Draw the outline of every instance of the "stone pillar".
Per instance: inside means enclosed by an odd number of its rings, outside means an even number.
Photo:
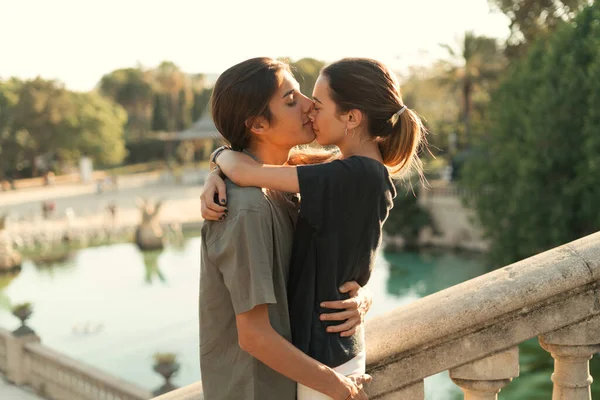
[[[382,397],[378,397],[378,399],[383,400],[425,400],[424,387],[424,381],[422,380],[415,383],[404,387],[393,393],[390,393]]]
[[[28,375],[27,366],[25,362],[25,353],[24,348],[26,344],[34,342],[39,343],[41,339],[34,333],[23,336],[12,336],[7,338],[6,347],[7,365],[6,376],[8,380],[16,385],[21,385],[27,383],[28,380],[27,373]]]
[[[551,354],[554,359],[554,372],[552,376],[553,386],[553,400],[591,400],[591,384],[593,380],[589,370],[589,361],[595,353],[600,352],[600,315],[590,319],[541,336],[539,340],[542,347]]]
[[[495,354],[463,365],[450,370],[450,376],[454,383],[458,385],[464,393],[464,400],[498,400],[498,394],[502,388],[511,382],[511,380],[519,375],[519,358],[518,347],[514,347]]]

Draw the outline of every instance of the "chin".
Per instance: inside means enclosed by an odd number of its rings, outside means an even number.
[[[311,134],[306,134],[304,137],[304,139],[301,144],[309,144],[315,141],[316,136],[315,136],[314,132],[309,133]]]
[[[324,138],[317,136],[316,138],[316,142],[321,146],[328,146],[332,144]]]

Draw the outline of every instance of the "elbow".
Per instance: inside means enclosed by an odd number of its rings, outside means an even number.
[[[260,351],[263,346],[263,335],[258,332],[250,331],[243,331],[238,333],[238,343],[240,348],[251,355],[256,357],[257,354],[260,354]]]

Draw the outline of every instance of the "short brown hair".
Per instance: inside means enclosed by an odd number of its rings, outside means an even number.
[[[326,67],[320,73],[328,79],[331,92],[331,96],[337,107],[339,112],[344,113],[356,108],[367,116],[369,134],[378,141],[384,164],[389,167],[394,174],[406,173],[412,165],[422,177],[422,165],[417,153],[421,144],[425,144],[425,128],[418,115],[413,111],[407,108],[398,117],[397,113],[404,106],[396,77],[385,65],[375,60],[364,58],[345,58]]]
[[[220,75],[215,84],[211,97],[211,107],[212,117],[217,129],[235,150],[242,150],[249,145],[251,137],[249,129],[253,118],[262,116],[272,123],[273,116],[269,108],[268,103],[277,90],[278,86],[278,74],[282,71],[291,71],[288,63],[265,57],[260,57],[247,60],[233,66]]]

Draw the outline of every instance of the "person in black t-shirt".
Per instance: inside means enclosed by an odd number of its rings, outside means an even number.
[[[323,68],[313,91],[314,108],[310,115],[318,143],[323,146],[335,145],[340,149],[340,159],[321,164],[300,166],[284,166],[264,165],[244,154],[226,149],[216,151],[213,160],[227,177],[239,186],[253,186],[286,192],[300,193],[301,203],[295,234],[288,293],[293,344],[309,355],[345,375],[365,373],[365,355],[364,334],[361,330],[347,337],[327,333],[330,323],[320,315],[327,311],[322,303],[326,300],[345,298],[337,289],[343,282],[354,280],[363,286],[369,280],[374,263],[374,256],[381,242],[383,225],[391,209],[396,192],[391,177],[406,173],[413,167],[422,177],[422,170],[418,155],[419,145],[424,142],[425,130],[417,114],[404,105],[396,78],[383,64],[371,59],[355,58],[341,60]],[[300,384],[297,399],[302,400],[328,398]]]

